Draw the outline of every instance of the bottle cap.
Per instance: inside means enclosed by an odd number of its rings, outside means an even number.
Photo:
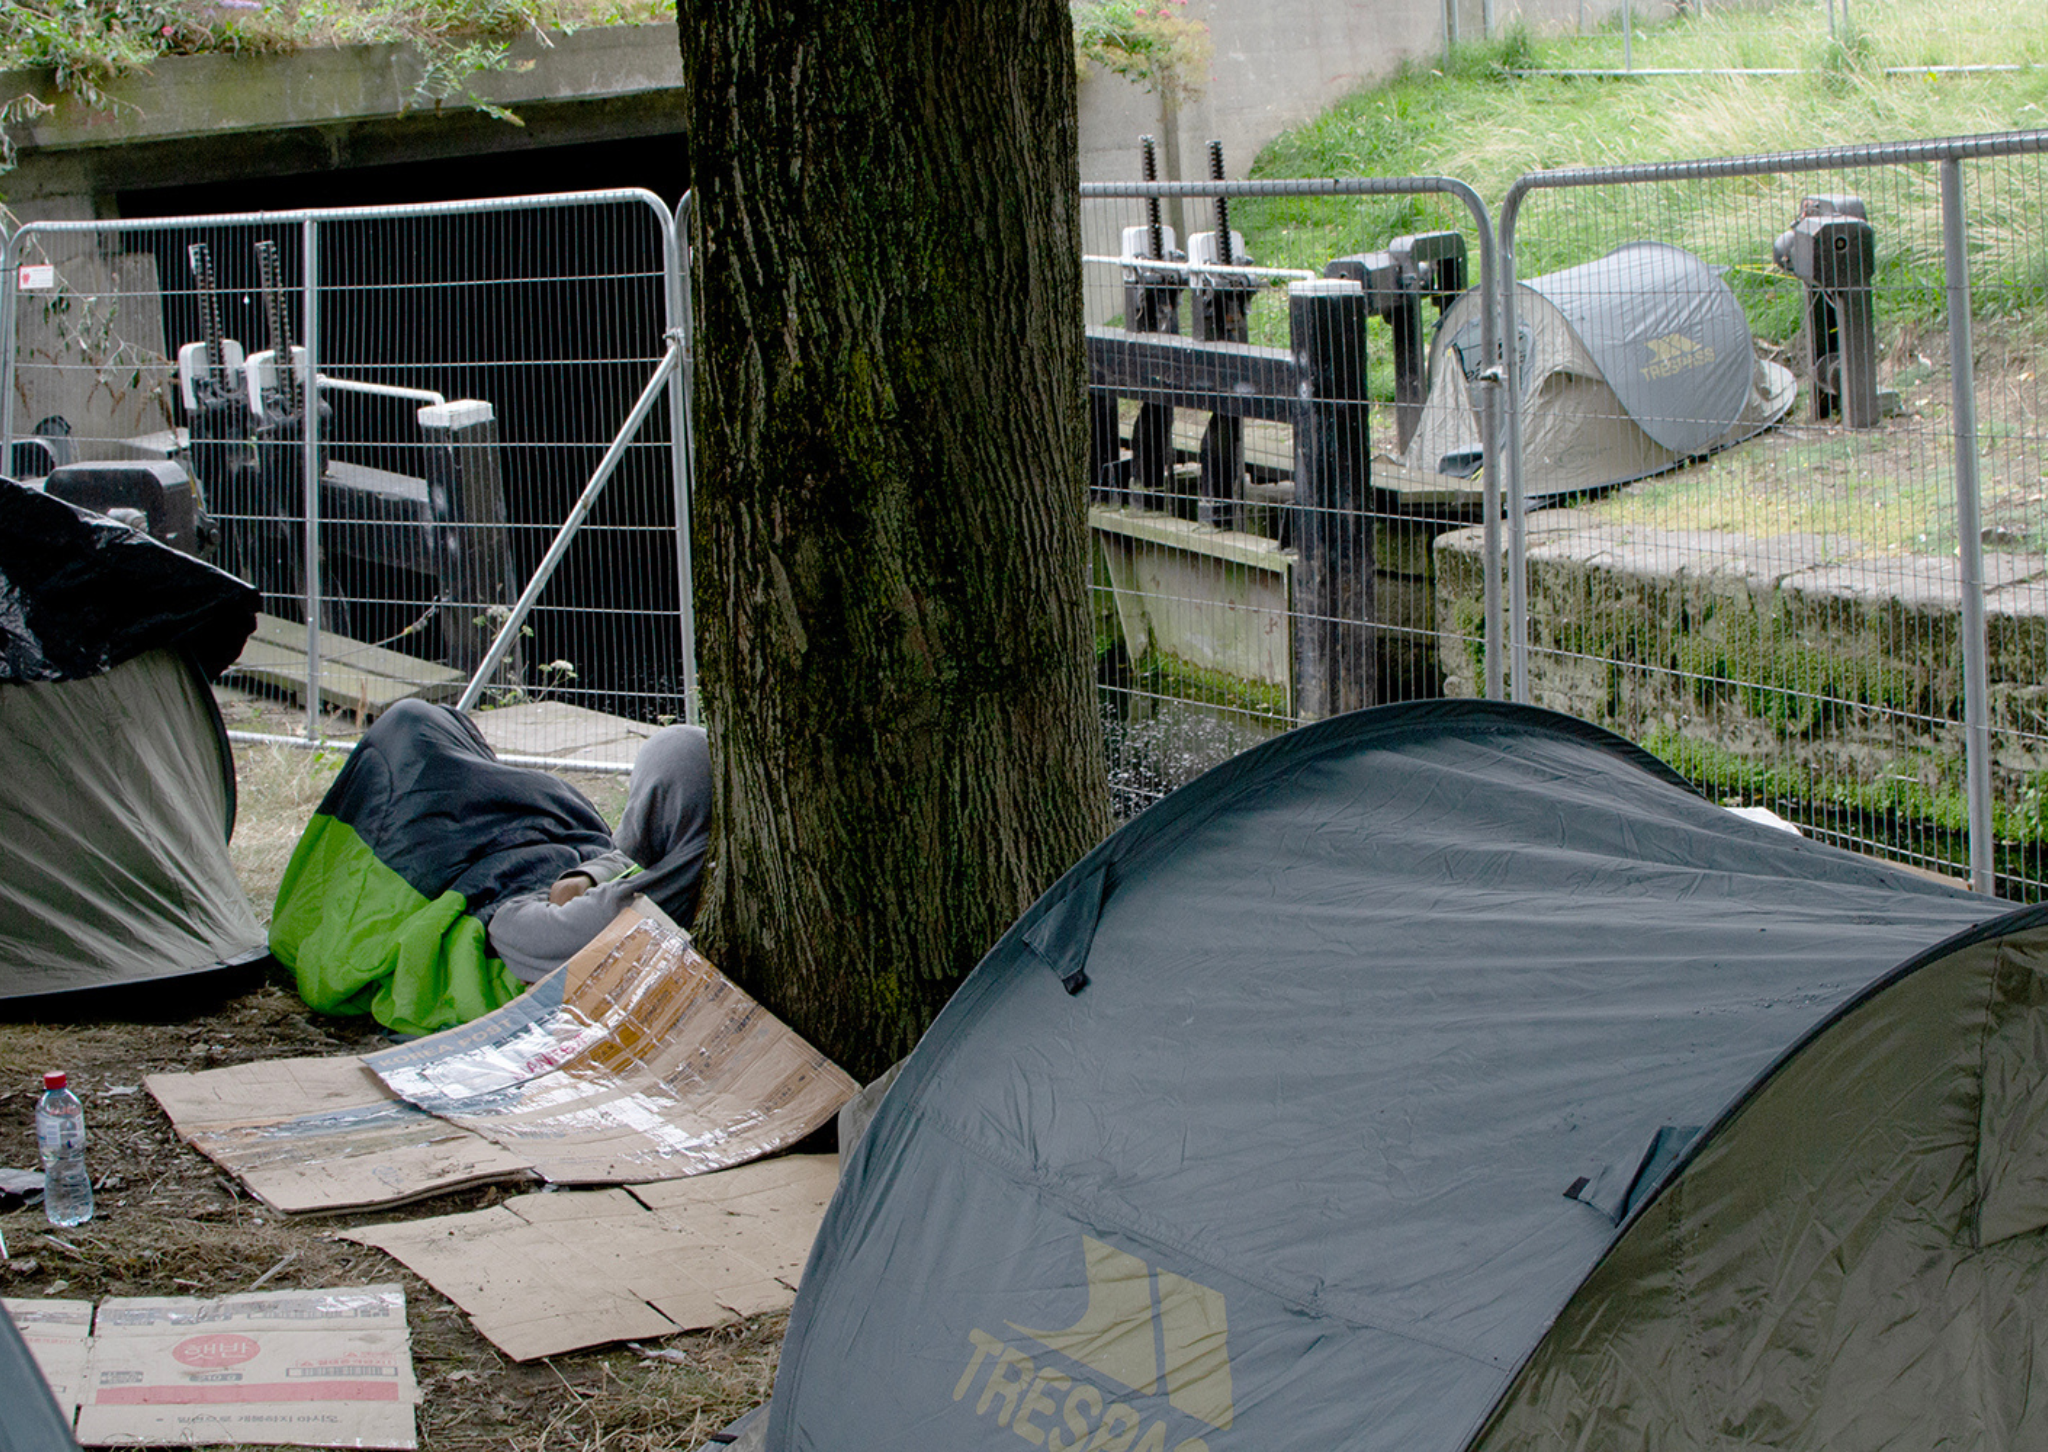
[[[61,1071],[46,1072],[43,1078],[45,1091],[56,1090],[65,1088],[67,1084],[67,1075]]]

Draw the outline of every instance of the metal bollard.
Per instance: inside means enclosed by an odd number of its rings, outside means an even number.
[[[1368,313],[1388,320],[1392,330],[1396,380],[1396,453],[1404,452],[1418,424],[1428,395],[1428,348],[1423,326],[1422,301],[1433,300],[1439,314],[1468,287],[1466,239],[1459,232],[1442,232],[1396,237],[1386,250],[1335,259],[1325,267],[1325,277],[1360,282]]]
[[[1814,418],[1840,416],[1851,429],[1875,428],[1882,419],[1876,379],[1876,343],[1871,284],[1875,269],[1874,231],[1859,197],[1842,195],[1804,197],[1792,228],[1778,238],[1772,250],[1775,265],[1804,282],[1805,302],[1801,335],[1805,366],[1814,386]]]

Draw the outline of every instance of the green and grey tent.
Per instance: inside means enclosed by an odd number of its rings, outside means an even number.
[[[1525,490],[1532,504],[1598,491],[1665,471],[1752,437],[1782,419],[1796,397],[1796,382],[1787,368],[1758,356],[1740,301],[1712,267],[1684,249],[1658,242],[1634,242],[1594,261],[1521,282],[1514,295]],[[1481,470],[1481,421],[1474,384],[1489,363],[1481,350],[1483,293],[1473,288],[1446,308],[1431,348],[1429,394],[1410,442],[1400,457],[1375,460],[1374,480],[1387,488],[1451,487]]]
[[[0,754],[0,821],[6,822],[8,865],[0,875],[0,1001],[109,989],[205,973],[262,955],[263,934],[226,852],[235,810],[235,774],[229,744],[208,682],[233,660],[255,624],[256,593],[248,585],[121,524],[0,479]]]
[[[1438,701],[1368,711],[1295,731],[1228,762],[1135,819],[1084,859],[991,950],[919,1045],[855,1146],[803,1277],[767,1421],[774,1452],[993,1452],[1027,1443],[1050,1452],[1457,1452],[1461,1449],[2037,1448],[2048,1444],[2048,1390],[2031,1376],[2048,1309],[2048,917],[1745,820],[1700,798],[1663,764],[1597,728],[1527,707]]]

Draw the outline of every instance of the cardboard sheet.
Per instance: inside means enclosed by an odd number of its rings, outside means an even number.
[[[467,1312],[479,1331],[513,1359],[522,1361],[620,1340],[664,1336],[790,1305],[810,1247],[837,1182],[837,1156],[790,1156],[693,1178],[619,1189],[523,1195],[482,1211],[350,1230],[343,1237],[380,1248],[397,1258]]]
[[[788,1148],[830,1118],[858,1088],[851,1079],[714,969],[659,912],[636,903],[569,963],[510,1005],[469,1025],[372,1055],[278,1060],[194,1073],[150,1075],[145,1082],[182,1136],[281,1213],[328,1213],[386,1206],[480,1183],[537,1178],[570,1185],[645,1182],[721,1169]]]
[[[479,1183],[534,1178],[527,1160],[471,1132],[413,1107],[389,1091],[358,1057],[340,1056],[266,1061],[200,1072],[150,1075],[144,1082],[185,1140],[238,1179],[267,1204],[284,1213],[335,1212],[390,1205]]]
[[[6,1301],[62,1406],[76,1410],[76,1439],[85,1446],[228,1444],[416,1448],[414,1415],[419,1396],[411,1359],[403,1289],[393,1283],[359,1288],[252,1293],[219,1298],[109,1298],[95,1311],[85,1302]]]
[[[39,1299],[0,1299],[0,1304],[13,1321],[67,1419],[74,1416],[84,1390],[93,1307],[90,1301]]]
[[[558,1184],[621,1184],[686,1176],[733,1166],[791,1146],[827,1120],[858,1090],[853,1080],[716,970],[695,949],[688,935],[640,899],[574,958],[509,1005],[467,1025],[369,1056],[365,1061],[390,1089],[417,1107],[476,1132],[524,1158],[543,1178]]]

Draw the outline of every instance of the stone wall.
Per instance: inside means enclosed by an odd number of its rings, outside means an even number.
[[[1815,534],[1753,539],[1716,531],[1664,530],[1583,522],[1564,510],[1535,514],[1529,521],[1530,700],[1590,720],[1637,741],[1692,742],[1759,766],[1793,767],[1854,788],[1884,791],[1904,781],[1931,796],[1959,791],[1964,748],[1959,566],[1954,556],[1852,556],[1844,542]],[[2048,562],[2038,555],[1985,555],[1994,795],[2009,805],[2020,800],[2047,766],[2048,688],[2040,678],[2048,652]],[[1483,686],[1483,657],[1476,640],[1483,585],[1480,530],[1467,529],[1440,536],[1435,547],[1435,599],[1446,694],[1475,696]]]

